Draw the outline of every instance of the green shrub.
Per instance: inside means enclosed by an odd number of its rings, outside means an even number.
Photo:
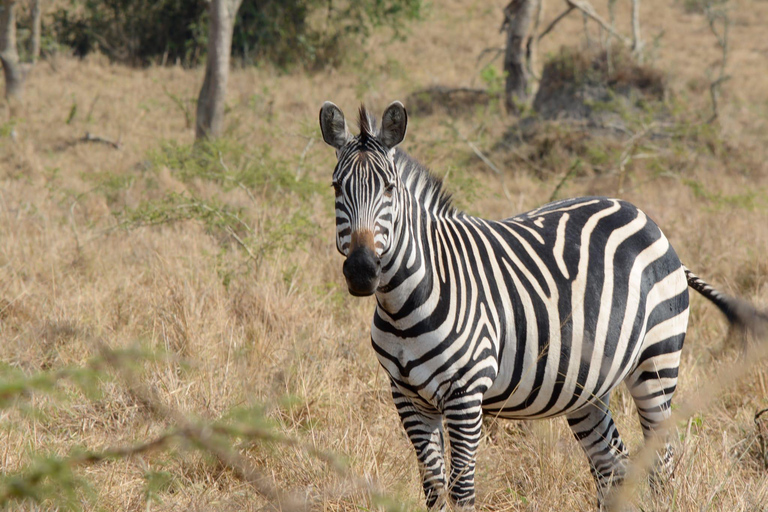
[[[371,0],[334,2],[330,0],[244,0],[237,17],[233,33],[232,55],[246,65],[265,60],[283,67],[299,64],[312,68],[340,62],[348,43],[359,43],[369,36],[374,28],[388,26],[400,37],[403,33],[401,21],[420,18],[423,0]],[[172,63],[179,62],[186,66],[197,66],[205,56],[207,42],[208,4],[205,0],[68,0],[64,7],[59,7],[54,13],[52,31],[58,42],[72,48],[77,56],[83,56],[94,51],[101,51],[113,60],[134,65],[146,65],[153,62]]]

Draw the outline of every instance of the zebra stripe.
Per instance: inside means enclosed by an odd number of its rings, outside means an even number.
[[[404,137],[407,115],[397,101],[386,109],[380,131],[364,109],[360,113],[360,136],[348,135],[341,110],[326,102],[320,115],[324,138],[336,147],[339,159],[332,178],[337,191],[337,248],[349,261],[358,258],[381,271],[357,275],[344,269],[350,289],[370,289],[377,297],[370,338],[378,359],[390,377],[394,403],[417,455],[428,507],[443,510],[449,501],[460,509],[473,509],[475,460],[483,413],[505,418],[546,418],[563,415],[586,454],[598,488],[598,503],[624,477],[627,453],[609,411],[610,394],[623,381],[635,401],[645,437],[667,435],[664,422],[669,416],[689,314],[689,285],[719,306],[731,320],[745,316],[733,306],[737,301],[714,290],[684,267],[659,227],[639,209],[624,201],[599,196],[558,201],[499,222],[469,216],[453,207],[439,180],[395,146]],[[672,453],[668,443],[661,451],[652,482],[661,482],[671,469]],[[360,255],[349,251],[357,232],[374,232],[377,240]],[[450,472],[447,476],[443,451],[447,434],[451,457]]]

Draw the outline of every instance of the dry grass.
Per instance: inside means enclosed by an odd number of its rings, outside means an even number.
[[[5,374],[58,371],[94,362],[102,344],[115,349],[141,348],[157,355],[126,373],[107,368],[93,395],[65,379],[54,394],[40,391],[5,403],[0,413],[0,453],[5,473],[26,467],[42,454],[65,456],[77,447],[97,450],[154,439],[173,423],[142,401],[136,386],[147,386],[163,405],[190,419],[217,420],[242,409],[299,445],[238,440],[238,452],[277,488],[311,498],[323,511],[372,508],[371,489],[384,490],[412,509],[422,504],[415,459],[389,399],[386,380],[368,343],[372,301],[347,296],[333,239],[334,221],[329,181],[334,152],[323,144],[316,126],[318,106],[329,98],[351,113],[362,100],[378,111],[390,101],[435,85],[481,87],[475,59],[483,48],[503,44],[497,31],[504,2],[434,1],[426,21],[413,27],[409,42],[390,42],[385,35],[366,46],[367,56],[334,72],[280,74],[267,69],[236,70],[230,80],[227,144],[209,167],[243,171],[247,186],[182,169],[159,151],[164,140],[187,146],[193,137],[180,107],[195,98],[203,74],[177,68],[126,69],[94,58],[82,62],[62,57],[38,66],[28,82],[24,107],[16,122],[17,142],[0,138],[0,354]],[[646,153],[619,167],[624,141],[589,140],[578,150],[558,145],[548,160],[492,149],[509,127],[495,102],[452,119],[440,114],[412,118],[405,148],[445,178],[460,207],[491,218],[505,217],[545,202],[578,156],[586,166],[562,184],[559,195],[619,194],[639,205],[661,225],[687,265],[725,290],[768,307],[768,151],[768,84],[765,73],[767,4],[734,0],[731,62],[718,129],[698,129],[693,121],[708,114],[706,67],[718,59],[718,50],[702,18],[669,1],[643,1],[645,35],[663,34],[653,62],[668,75],[668,85],[684,107],[678,118],[684,132],[671,142],[643,143],[631,154]],[[681,422],[676,480],[661,497],[641,492],[643,510],[768,510],[768,476],[752,416],[768,405],[768,366],[762,362],[713,396],[689,422]],[[260,510],[267,502],[241,474],[181,439],[162,449],[77,468],[74,475],[91,483],[73,498],[85,510]],[[477,464],[479,503],[483,510],[591,510],[595,491],[585,461],[562,419],[529,423],[489,421]],[[713,307],[695,297],[676,402],[688,401],[738,354],[725,346],[726,324]],[[168,208],[149,219],[147,201],[158,201],[172,193],[213,205],[221,215],[174,221]],[[634,453],[643,444],[630,397],[620,391],[612,403],[625,440]],[[581,20],[574,15],[543,41],[542,55],[583,41]],[[123,149],[73,142],[87,131],[121,141]],[[311,451],[338,454],[354,478],[335,472]],[[471,152],[467,138],[505,169],[497,176]],[[222,212],[234,212],[249,228],[223,227]],[[561,6],[547,5],[545,25]],[[250,256],[232,234],[259,252]],[[291,180],[265,179],[264,169]]]

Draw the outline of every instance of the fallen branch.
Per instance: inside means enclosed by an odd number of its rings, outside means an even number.
[[[502,174],[502,171],[487,157],[482,153],[478,147],[467,138],[452,124],[450,125],[455,132],[472,150],[478,158],[486,164],[494,173],[498,174]]]
[[[422,94],[442,94],[449,95],[455,93],[464,93],[483,94],[487,94],[487,90],[482,88],[460,87],[451,88],[442,86],[436,86],[425,89],[418,90],[411,94],[411,96],[414,96]]]
[[[80,142],[89,142],[105,144],[110,146],[118,150],[122,149],[122,146],[119,140],[117,141],[113,141],[91,133],[87,131],[82,138],[77,141]]]

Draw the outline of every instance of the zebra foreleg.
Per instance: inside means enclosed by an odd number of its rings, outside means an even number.
[[[610,395],[606,395],[582,408],[567,415],[568,424],[589,459],[590,467],[597,486],[598,502],[598,508],[602,510],[604,505],[609,498],[611,489],[623,482],[626,471],[627,451],[613,420],[608,408]]]
[[[410,399],[401,393],[393,382],[392,387],[393,399],[404,428],[415,450],[427,506],[430,511],[446,511],[446,481],[444,457],[444,439],[442,417],[438,410],[425,411],[423,407],[416,407]]]
[[[474,510],[475,500],[475,486],[474,479],[477,448],[481,437],[482,425],[482,394],[464,395],[458,398],[450,400],[444,405],[443,413],[450,443],[451,465],[451,474],[449,482],[449,493],[452,504],[455,510],[465,512]]]

